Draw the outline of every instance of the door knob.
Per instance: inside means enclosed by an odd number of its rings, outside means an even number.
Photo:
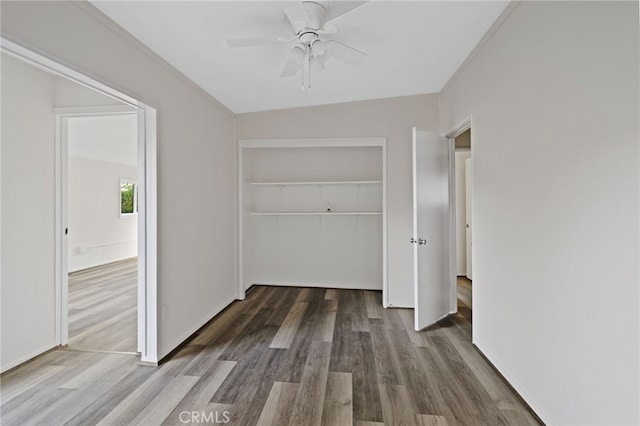
[[[417,240],[415,238],[411,238],[410,241],[410,243],[415,243],[413,244],[417,243]]]
[[[427,241],[424,239],[419,238],[417,242],[418,242],[419,245],[426,245]]]

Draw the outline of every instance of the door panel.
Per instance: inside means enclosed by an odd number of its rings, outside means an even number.
[[[449,249],[450,238],[449,183],[449,151],[448,140],[434,133],[419,130],[413,128],[413,237],[411,241],[414,247],[415,329],[419,330],[427,327],[448,314],[450,310],[451,286]]]

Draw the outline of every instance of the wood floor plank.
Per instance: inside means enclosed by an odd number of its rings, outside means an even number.
[[[170,384],[173,379],[177,376],[176,371],[180,370],[193,358],[193,354],[183,350],[178,353],[183,355],[173,363],[162,366],[158,371],[136,388],[104,417],[98,423],[98,425],[105,426],[117,424],[130,424],[144,408],[151,403],[160,392]],[[190,349],[189,347],[184,349]]]
[[[39,417],[42,412],[46,411],[58,401],[63,399],[68,395],[78,392],[72,389],[59,389],[55,388],[49,392],[39,394],[29,399],[25,405],[29,408],[17,406],[23,409],[5,409],[0,415],[3,426],[22,426],[32,424],[33,417]]]
[[[250,371],[252,371],[252,376],[249,383],[246,387],[247,391],[241,395],[234,407],[238,411],[233,418],[237,419],[236,424],[255,424],[258,420],[276,379],[277,370],[283,359],[286,350],[282,349],[268,349],[265,355],[260,358],[259,362],[254,363]]]
[[[326,303],[322,303],[323,312],[318,327],[314,333],[313,340],[327,342],[332,342],[333,338],[338,303],[337,300],[331,299],[327,299]]]
[[[299,385],[296,383],[274,382],[270,393],[267,400],[264,405],[263,409],[257,423],[258,426],[277,426],[288,423],[295,401]]]
[[[432,349],[438,353],[438,358],[449,372],[452,380],[452,385],[457,383],[461,393],[465,394],[467,400],[481,413],[480,418],[485,419],[495,425],[507,424],[507,422],[493,402],[490,396],[467,365],[445,335],[434,336],[435,347]]]
[[[195,376],[185,376],[181,375],[176,377],[149,403],[144,407],[136,417],[132,420],[131,424],[141,426],[161,424],[169,415],[178,404],[193,387],[200,377]]]
[[[441,416],[415,414],[415,426],[448,426],[448,424],[445,417]]]
[[[384,315],[383,311],[384,311],[382,304],[381,292],[375,291],[365,291],[365,299],[367,314],[368,318],[373,319],[382,319]]]
[[[383,416],[375,362],[370,332],[352,332],[354,344],[353,346],[354,358],[358,361],[353,364],[353,411],[355,420],[378,421],[383,421]]]
[[[337,290],[335,289],[327,289],[324,298],[327,300],[337,300]]]
[[[102,376],[126,363],[131,364],[133,360],[129,357],[120,355],[115,355],[108,354],[96,362],[80,373],[61,385],[60,388],[77,389],[81,389],[94,382]]]
[[[246,324],[243,328],[239,330],[233,335],[226,335],[232,339],[227,349],[220,355],[219,359],[236,361],[242,359],[248,353],[254,353],[257,346],[263,341],[266,336],[260,331],[264,331],[266,319],[271,315],[272,311],[270,308],[261,308]],[[274,332],[270,334],[270,342],[277,330],[276,327],[272,326],[268,328]]]
[[[328,372],[326,392],[322,416],[322,425],[329,426],[351,426],[353,423],[353,393],[352,374],[348,373],[334,372]]]
[[[429,414],[434,415],[441,414],[441,411],[446,405],[440,396],[438,384],[433,375],[425,366],[421,366],[412,345],[404,345],[400,344],[395,346],[402,370],[402,381],[408,388],[410,393],[416,401],[417,411],[420,414]]]
[[[312,342],[300,386],[298,390],[294,407],[290,418],[289,425],[296,426],[304,424],[310,426],[321,425],[322,413],[326,388],[331,350],[331,344],[326,342]]]
[[[364,296],[365,292],[360,289],[352,301],[352,330],[358,332],[370,332],[368,317],[368,313]]]
[[[90,424],[96,424],[106,416],[136,389],[142,385],[147,380],[156,372],[156,368],[147,366],[139,366],[133,369],[104,393],[67,421],[66,426],[82,426]]]
[[[273,313],[266,322],[265,324],[281,326],[289,312],[291,306],[295,301],[299,295],[301,289],[292,287],[282,287],[274,296],[274,302],[270,306],[274,309]]]
[[[353,368],[353,354],[352,325],[351,314],[345,311],[339,301],[338,310],[336,316],[334,327],[334,334],[332,339],[330,371],[351,373]]]
[[[270,346],[272,348],[281,348],[286,349],[290,347],[294,337],[304,316],[304,313],[308,306],[308,302],[295,302],[279,329]]]
[[[380,393],[385,424],[394,426],[409,425],[414,423],[414,416],[416,412],[416,408],[413,403],[405,386],[391,385],[380,385]]]
[[[434,407],[431,413],[419,413],[424,414],[440,415],[445,417],[448,423],[464,425],[469,424],[478,424],[483,423],[477,407],[474,402],[468,399],[468,394],[460,386],[455,377],[455,373],[446,368],[442,363],[435,349],[428,347],[416,347],[412,349],[419,368],[422,367],[432,384],[441,384],[432,390],[433,398],[432,402]],[[451,408],[455,406],[455,411]]]
[[[34,371],[30,374],[26,374],[16,380],[8,380],[3,378],[1,398],[3,405],[10,401],[15,397],[53,376],[65,370],[64,366],[48,365]]]
[[[408,338],[405,338],[406,334],[402,331],[393,331],[395,336],[391,336],[392,330],[378,325],[371,325],[371,335],[374,359],[379,382],[383,384],[400,385],[404,383],[401,365],[395,345],[402,344],[404,345],[409,344]]]
[[[407,334],[411,342],[414,346],[428,346],[430,341],[425,337],[427,333],[423,331],[414,331],[414,310],[410,309],[398,309],[398,315],[400,319],[403,323],[406,330],[408,330]]]
[[[185,411],[196,412],[200,412],[204,411],[215,393],[236,365],[236,361],[216,361],[211,370],[204,373],[197,382],[164,420],[163,424],[181,424],[180,413]]]

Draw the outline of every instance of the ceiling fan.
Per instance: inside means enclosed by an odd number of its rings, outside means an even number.
[[[278,1],[278,4],[288,20],[292,34],[286,37],[270,36],[249,37],[228,39],[227,44],[231,47],[246,47],[267,45],[290,44],[291,48],[281,73],[279,77],[291,77],[295,75],[301,70],[302,83],[301,90],[305,89],[305,67],[307,72],[307,88],[311,92],[311,71],[324,70],[326,62],[332,57],[354,66],[358,64],[367,56],[364,52],[332,38],[337,32],[336,19],[367,3],[367,1],[341,1],[315,0],[304,0],[302,1]]]

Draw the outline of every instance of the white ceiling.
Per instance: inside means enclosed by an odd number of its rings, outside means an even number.
[[[69,144],[68,148],[70,156],[110,162],[133,166],[137,166],[137,114],[132,114],[119,115],[76,117],[68,118],[68,138]]]
[[[229,48],[225,40],[235,37],[270,35],[287,37],[292,33],[285,15],[276,1],[108,1],[92,0],[95,6],[235,113],[247,112],[439,92],[507,5],[509,1],[372,1],[336,19],[338,33],[324,38],[333,38],[367,53],[366,59],[354,68],[333,58],[328,62],[324,71],[312,73],[312,93],[300,90],[300,74],[289,78],[279,78],[291,45]]]

